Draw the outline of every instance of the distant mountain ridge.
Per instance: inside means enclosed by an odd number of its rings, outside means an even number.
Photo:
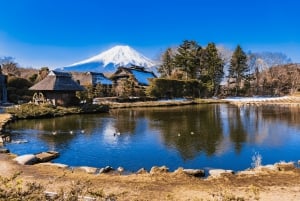
[[[148,70],[152,71],[157,65],[156,63],[143,55],[132,48],[128,46],[120,46],[120,45],[112,48],[97,55],[82,61],[77,62],[68,66],[63,67],[56,70],[68,71],[79,72],[85,72],[89,71],[107,73],[112,73],[116,71],[118,67],[122,66],[124,67],[128,67],[133,65],[138,66],[144,67]]]

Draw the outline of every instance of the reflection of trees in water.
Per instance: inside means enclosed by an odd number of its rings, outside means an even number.
[[[178,108],[171,108],[158,110],[154,110],[153,112],[149,113],[147,117],[149,117],[151,121],[151,127],[160,130],[163,139],[167,146],[171,147],[175,147],[180,153],[184,159],[191,159],[198,155],[202,151],[209,155],[213,155],[216,151],[217,147],[220,143],[222,139],[222,126],[220,123],[220,107],[217,105],[207,105],[203,106],[189,106]]]
[[[114,126],[117,131],[117,132],[124,133],[128,133],[133,134],[137,126],[137,122],[139,118],[140,118],[142,114],[139,112],[135,110],[131,109],[122,109],[120,110],[113,110],[110,112],[113,117],[114,119],[115,117],[115,122]]]
[[[278,120],[286,122],[289,126],[292,126],[300,128],[300,107],[292,106],[268,105],[270,106],[264,106],[261,111],[262,113],[262,117],[266,120],[272,120],[270,121]]]
[[[241,151],[243,143],[245,143],[247,139],[247,133],[245,129],[243,119],[242,120],[241,108],[237,107],[228,107],[227,113],[228,117],[228,124],[230,140],[234,143],[235,152],[240,153],[240,151]],[[249,115],[246,111],[244,115],[247,117],[247,113]]]

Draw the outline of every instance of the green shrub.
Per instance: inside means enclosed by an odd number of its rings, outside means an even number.
[[[173,98],[192,97],[199,97],[201,96],[201,92],[203,87],[201,82],[197,80],[179,80],[171,79],[155,78],[157,79],[153,79],[150,81],[150,85],[147,89],[146,92],[148,96],[150,96],[160,98]]]

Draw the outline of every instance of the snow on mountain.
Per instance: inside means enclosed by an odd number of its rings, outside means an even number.
[[[97,55],[87,59],[59,69],[65,71],[75,71],[77,72],[90,71],[106,73],[107,72],[111,73],[116,71],[116,69],[120,66],[128,67],[134,65],[144,67],[148,70],[152,70],[153,71],[156,64],[148,58],[144,56],[132,48],[128,46],[116,46],[112,48]]]

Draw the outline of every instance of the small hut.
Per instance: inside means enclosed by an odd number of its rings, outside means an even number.
[[[76,96],[76,91],[83,91],[84,89],[83,87],[79,85],[76,81],[73,80],[71,75],[69,73],[63,72],[54,71],[50,71],[48,75],[42,80],[30,88],[29,89],[29,90],[36,91],[33,96],[33,102],[38,103],[36,104],[42,103],[49,102],[53,104],[54,105],[66,106],[74,104],[77,99]]]

